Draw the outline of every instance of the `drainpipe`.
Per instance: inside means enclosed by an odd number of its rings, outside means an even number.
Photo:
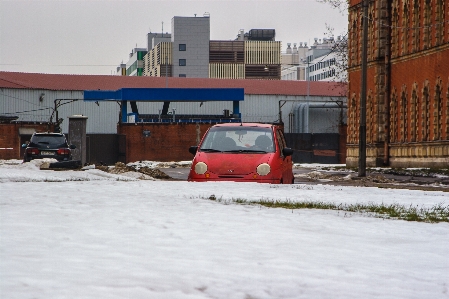
[[[391,85],[391,65],[390,61],[391,51],[391,41],[390,43],[391,35],[391,26],[387,26],[383,29],[386,30],[386,34],[385,55],[385,90],[384,101],[385,113],[385,118],[384,122],[385,124],[384,128],[385,132],[384,149],[384,157],[383,162],[384,166],[389,166],[389,157],[390,119],[390,107]],[[391,1],[386,1],[386,14],[387,24],[391,24]]]

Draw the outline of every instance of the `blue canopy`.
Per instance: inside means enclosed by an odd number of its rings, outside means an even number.
[[[115,91],[105,90],[84,90],[84,101],[122,101],[122,122],[126,122],[127,110],[127,101],[133,101],[169,102],[196,102],[219,101],[233,101],[233,114],[239,114],[239,102],[244,100],[244,88],[123,88]]]

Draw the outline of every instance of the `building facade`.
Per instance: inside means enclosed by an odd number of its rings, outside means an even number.
[[[208,68],[209,64],[210,21],[210,19],[208,15],[201,17],[174,17],[171,24],[172,28],[171,40],[172,46],[172,72],[173,77],[207,78],[209,74]]]
[[[418,167],[447,167],[449,163],[449,16],[449,1],[443,0],[369,0],[368,15],[366,19],[368,23],[367,58],[366,114],[367,166]],[[363,11],[361,0],[351,0],[349,8],[349,46],[348,69],[349,83],[348,106],[348,133],[347,166],[357,166],[360,121],[362,45]]]
[[[282,75],[281,80],[300,80],[323,81],[346,82],[347,77],[345,61],[347,40],[338,36],[336,40],[333,37],[320,39],[316,38],[312,46],[308,47],[306,43],[299,43],[299,48],[295,43],[292,49],[290,43],[287,44],[286,52],[282,54]]]
[[[147,53],[147,49],[143,48],[134,48],[129,55],[129,59],[127,63],[126,64],[126,76],[143,76],[144,65],[143,63],[144,57]]]
[[[146,55],[142,59],[142,72],[126,72],[126,74],[140,74],[144,76],[165,77],[214,78],[225,79],[260,79],[281,80],[281,42],[275,40],[275,29],[252,29],[245,33],[242,29],[235,40],[210,40],[210,16],[206,14],[202,17],[182,17],[176,16],[172,18],[172,33],[148,33],[147,38],[148,42]],[[133,65],[136,59],[131,55],[128,64]]]

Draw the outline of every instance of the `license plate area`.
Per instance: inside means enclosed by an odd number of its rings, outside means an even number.
[[[55,152],[51,151],[41,151],[41,155],[49,156],[54,155],[55,155]]]

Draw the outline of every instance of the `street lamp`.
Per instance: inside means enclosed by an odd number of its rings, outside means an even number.
[[[303,63],[307,62],[307,72],[305,72],[305,74],[307,82],[307,93],[306,104],[305,123],[305,133],[309,133],[309,103],[310,99],[309,98],[310,92],[310,88],[309,71],[310,73],[309,67],[309,63],[310,63],[308,58],[307,56],[305,60],[304,58],[301,59]]]

